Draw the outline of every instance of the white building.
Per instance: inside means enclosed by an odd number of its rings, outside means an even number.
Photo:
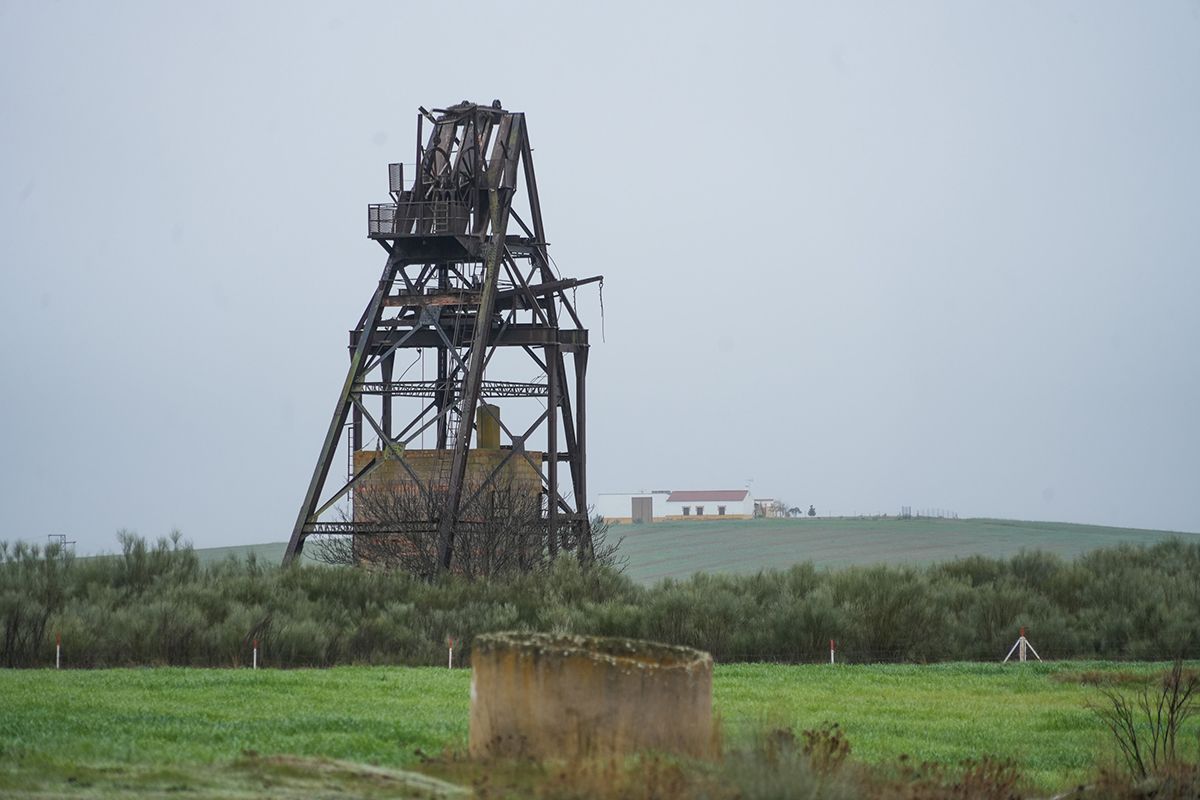
[[[596,511],[607,521],[615,523],[644,523],[668,520],[697,520],[752,519],[754,515],[754,500],[747,489],[733,490],[707,490],[606,493],[599,494]]]
[[[653,491],[610,493],[602,493],[597,496],[596,512],[607,521],[617,523],[648,523],[665,518],[667,497],[672,493],[662,490]]]

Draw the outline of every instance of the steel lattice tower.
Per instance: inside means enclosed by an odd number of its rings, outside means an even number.
[[[341,514],[341,520],[325,520],[332,510],[353,498],[356,487],[390,462],[416,490],[437,499],[436,510],[426,522],[437,537],[437,561],[442,570],[452,569],[477,412],[483,398],[538,398],[531,423],[510,427],[496,417],[504,439],[481,485],[466,487],[477,495],[514,463],[535,469],[549,554],[568,546],[587,558],[592,546],[587,512],[585,394],[589,339],[567,291],[603,278],[565,279],[557,276],[549,258],[525,114],[503,110],[497,100],[488,107],[467,102],[418,114],[415,170],[407,181],[404,164],[388,165],[392,203],[368,206],[368,235],[388,253],[378,286],[350,337],[350,365],[284,557],[290,564],[311,534],[388,536],[387,525]],[[397,354],[413,349],[436,354],[436,376],[428,380],[393,379]],[[536,373],[532,380],[492,380],[488,366],[502,347]],[[397,430],[392,420],[394,398],[420,398],[420,411]],[[330,491],[328,478],[341,446],[352,451],[346,482]],[[437,443],[433,451],[409,449],[427,430]],[[531,451],[528,445],[544,434],[545,451]],[[375,437],[375,448],[363,450],[364,432]],[[422,146],[422,130],[427,123],[433,128]],[[564,462],[569,472],[565,486],[559,468]],[[525,219],[513,203],[523,199]]]

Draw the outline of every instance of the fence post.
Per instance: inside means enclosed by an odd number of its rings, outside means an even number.
[[[61,645],[62,637],[61,632],[56,632],[56,661],[55,666],[56,670],[61,668]]]
[[[453,646],[454,642],[453,638],[449,637],[447,638],[448,654],[448,668],[453,670]]]
[[[835,664],[835,656],[836,644],[835,640],[831,639],[830,642],[830,665]]]
[[[253,652],[252,669],[257,670],[258,652],[259,642],[257,638],[253,638]]]

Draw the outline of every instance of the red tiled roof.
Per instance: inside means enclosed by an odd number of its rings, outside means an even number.
[[[749,490],[711,490],[689,491],[674,491],[667,497],[667,502],[702,502],[707,501],[716,502],[727,501],[731,502],[744,500],[749,494]]]

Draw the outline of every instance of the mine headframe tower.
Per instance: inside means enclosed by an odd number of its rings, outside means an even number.
[[[452,570],[461,509],[514,466],[520,468],[539,494],[548,555],[570,548],[586,559],[593,548],[587,510],[585,392],[589,339],[571,300],[575,287],[603,280],[601,276],[575,280],[557,275],[548,252],[525,115],[503,109],[498,100],[488,106],[466,102],[417,114],[417,159],[409,177],[402,163],[389,164],[391,202],[368,207],[368,235],[388,253],[379,283],[350,338],[350,365],[284,556],[285,565],[296,559],[309,535],[388,536],[388,524],[345,513],[357,489],[384,467],[426,496],[436,510],[426,522],[436,539],[438,568]],[[533,403],[532,423],[509,426],[495,417],[505,440],[484,464],[473,464],[474,483],[467,481],[472,439],[482,398],[521,398]],[[416,349],[423,369],[426,352],[437,357],[433,379],[407,380],[394,374],[397,354]],[[527,380],[492,380],[493,358],[501,349],[525,368]],[[351,449],[346,483],[330,491],[327,480],[341,446]],[[398,428],[393,422],[393,400],[416,397],[417,414]],[[409,449],[427,434],[437,444],[433,450]],[[536,452],[529,445],[544,429],[545,450]],[[364,432],[376,442],[364,450]],[[560,468],[565,462],[569,476],[564,483]],[[422,147],[424,125],[432,128]],[[564,355],[572,355],[570,372]]]

